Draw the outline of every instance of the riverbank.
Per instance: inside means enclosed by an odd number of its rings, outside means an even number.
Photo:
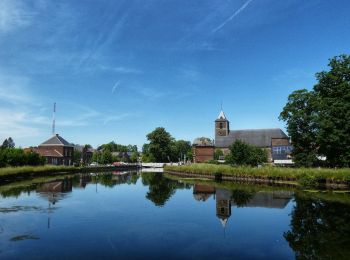
[[[331,188],[349,188],[350,180],[350,169],[348,168],[339,169],[313,168],[297,168],[265,167],[258,168],[250,167],[234,167],[227,165],[201,164],[190,164],[192,165],[172,166],[166,166],[164,170],[168,173],[190,178],[195,177],[220,180],[265,183],[282,183],[305,186],[305,187],[324,186]]]
[[[63,166],[45,165],[43,166],[32,166],[10,167],[0,168],[0,182],[2,182],[30,177],[42,176],[54,174],[61,174],[89,172],[108,171],[119,171],[136,169],[139,167],[136,165],[110,166],[86,167]]]

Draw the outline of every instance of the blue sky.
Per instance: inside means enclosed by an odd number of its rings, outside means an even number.
[[[350,34],[349,1],[245,0],[178,0],[174,1],[136,0],[119,1],[115,0],[59,0],[55,1],[37,0],[0,0],[0,141],[11,135],[19,147],[37,145],[51,136],[52,104],[57,101],[56,131],[70,142],[83,144],[89,143],[94,146],[114,140],[118,143],[142,145],[146,140],[146,134],[159,126],[165,127],[175,138],[191,140],[199,136],[214,137],[214,121],[219,113],[221,101],[232,129],[285,127],[277,118],[286,101],[288,94],[297,89],[304,88],[311,89],[315,81],[314,73],[327,69],[328,58],[344,53],[349,54]]]

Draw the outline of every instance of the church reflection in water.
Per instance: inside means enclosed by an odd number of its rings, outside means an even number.
[[[289,191],[265,191],[251,192],[243,190],[229,190],[220,188],[216,188],[211,186],[205,185],[195,184],[193,187],[193,193],[194,198],[198,201],[207,201],[212,195],[216,202],[216,215],[219,219],[224,229],[231,215],[231,206],[242,207],[257,207],[272,208],[281,209],[285,208],[293,196],[293,192]]]

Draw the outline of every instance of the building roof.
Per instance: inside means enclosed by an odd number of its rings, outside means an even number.
[[[39,145],[40,146],[66,146],[73,147],[73,145],[71,144],[62,137],[57,134],[56,134],[46,141]]]
[[[225,115],[223,111],[224,110],[221,110],[217,119],[220,120],[227,120]]]
[[[272,138],[271,143],[272,146],[286,146],[290,145],[289,139],[283,138]]]
[[[204,137],[200,137],[195,139],[194,138],[193,145],[196,146],[212,146],[214,145],[211,139],[209,138]]]
[[[229,136],[221,136],[216,138],[215,142],[215,146],[222,148],[227,148],[231,145],[237,140],[240,140],[251,145],[259,147],[271,147],[271,138],[289,138],[279,127],[274,129],[258,129],[238,130],[230,131]]]
[[[38,152],[41,156],[48,157],[64,157],[60,152],[55,149],[54,150],[50,149],[46,150],[39,149],[38,151],[37,149],[37,154]]]

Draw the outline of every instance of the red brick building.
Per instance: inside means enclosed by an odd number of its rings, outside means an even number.
[[[203,137],[199,138],[196,138],[193,142],[193,160],[195,163],[199,163],[209,161],[214,159],[214,152],[215,148],[213,142],[208,138]]]
[[[52,137],[38,146],[38,147],[34,149],[35,151],[46,158],[48,164],[57,165],[73,165],[74,146],[68,142],[63,138],[57,134]]]

